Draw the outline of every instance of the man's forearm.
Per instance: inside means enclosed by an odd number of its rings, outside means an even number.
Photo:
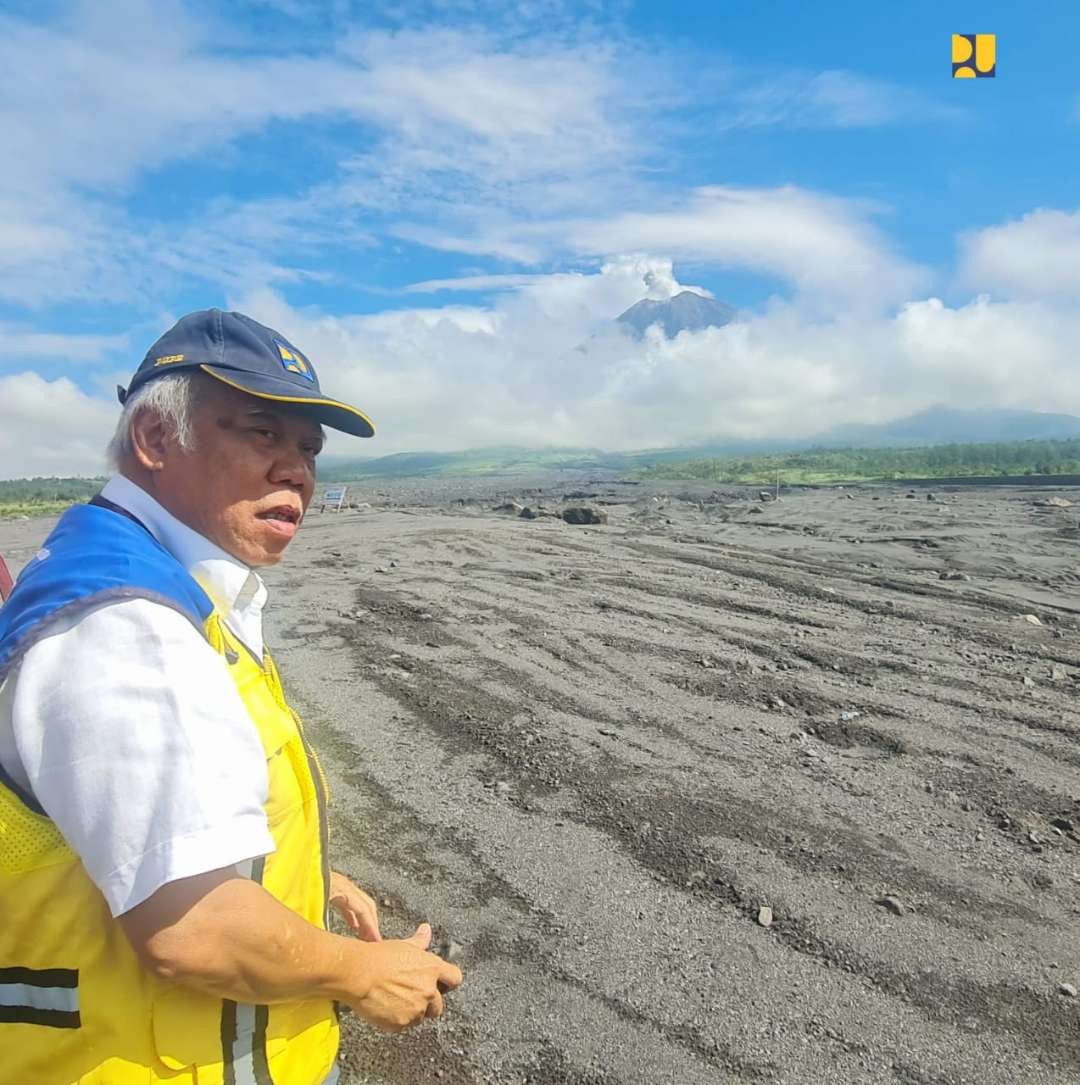
[[[212,880],[209,889],[197,879],[185,880],[194,884],[163,888],[160,893],[173,889],[175,901],[157,901],[153,914],[137,915],[143,904],[120,920],[145,965],[160,977],[222,997],[245,1002],[270,1003],[323,997],[351,1002],[364,995],[366,944],[319,929],[286,907],[259,885],[243,877],[205,875]],[[157,926],[172,911],[178,912],[177,921]]]
[[[369,941],[341,937],[318,928],[291,911],[258,885],[228,868],[169,883],[118,920],[145,967],[158,976],[226,999],[259,1004],[323,998],[344,1002],[379,1028],[395,1032],[443,1012],[442,991],[456,988],[462,980],[459,968],[426,951],[431,939],[431,927],[423,923],[410,938]]]

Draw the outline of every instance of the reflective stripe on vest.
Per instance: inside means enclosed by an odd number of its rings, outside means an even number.
[[[33,969],[22,967],[0,968],[0,1022],[36,1024],[56,1028],[78,1028],[80,1024],[78,980],[78,970],[60,968],[46,969]]]

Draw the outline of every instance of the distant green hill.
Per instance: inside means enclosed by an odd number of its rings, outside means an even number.
[[[85,501],[100,489],[105,480],[101,478],[39,478],[12,480],[0,480],[0,519],[34,515],[46,515],[59,512],[76,502]]]
[[[418,477],[453,477],[500,474],[517,475],[563,468],[608,468],[620,470],[633,463],[636,454],[608,453],[593,449],[562,449],[532,450],[510,447],[495,447],[483,449],[449,453],[431,452],[402,453],[364,460],[331,460],[320,464],[319,479],[330,482],[385,478]]]
[[[721,483],[765,485],[774,482],[778,473],[786,484],[850,481],[1047,476],[1080,476],[1080,436],[1057,440],[1025,440],[936,444],[923,446],[822,448],[763,452],[681,448],[614,453],[593,449],[524,450],[519,448],[500,447],[454,453],[402,453],[368,460],[332,461],[320,466],[319,483],[418,477],[456,478],[483,475],[514,476],[561,469],[614,470],[632,477],[673,480],[703,480]],[[103,478],[36,478],[0,482],[0,518],[55,513],[75,502],[86,500],[102,486]]]
[[[935,447],[1026,445],[1017,456],[1028,456],[1030,442],[1061,443],[1080,438],[1080,417],[1021,410],[964,410],[936,407],[881,425],[839,426],[813,439],[780,439],[728,440],[689,446],[612,453],[594,448],[554,448],[535,450],[503,446],[449,453],[433,452],[402,453],[382,457],[347,460],[324,459],[319,476],[328,481],[410,477],[450,477],[483,474],[520,474],[553,469],[608,469],[626,473],[656,466],[715,460],[743,462],[776,455],[803,455],[810,446],[820,451],[833,450],[854,469],[853,461],[842,457],[854,449],[900,452],[904,447],[914,451]],[[902,463],[893,474],[904,474]]]
[[[918,447],[821,449],[753,456],[733,456],[693,459],[655,464],[640,471],[641,477],[660,479],[701,480],[735,484],[767,484],[779,476],[788,484],[840,481],[1080,475],[1080,438],[1061,440],[1033,440],[990,443],[955,443]]]

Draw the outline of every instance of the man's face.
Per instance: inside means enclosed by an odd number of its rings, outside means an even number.
[[[207,378],[199,382],[199,400],[193,413],[195,449],[188,453],[169,440],[155,482],[156,497],[173,515],[242,562],[253,567],[276,564],[294,535],[314,493],[315,459],[324,442],[319,424],[292,408],[250,396]]]

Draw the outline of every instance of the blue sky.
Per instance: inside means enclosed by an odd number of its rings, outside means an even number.
[[[807,435],[844,421],[884,421],[937,403],[1080,412],[1073,358],[1080,282],[1080,215],[1076,205],[1080,96],[1074,61],[1080,14],[1071,2],[1041,4],[1036,19],[1014,4],[688,3],[677,6],[531,0],[515,5],[459,0],[396,4],[270,0],[221,4],[201,2],[7,4],[0,15],[0,51],[6,86],[0,120],[9,155],[0,187],[0,475],[96,470],[117,412],[113,387],[128,378],[152,340],[183,312],[213,305],[240,309],[280,329],[311,355],[326,390],[359,403],[378,423],[376,440],[335,439],[332,452],[354,454],[501,444],[649,447],[730,436]],[[740,321],[728,328],[631,342],[611,322],[643,296],[662,297],[689,285],[739,307]],[[951,33],[996,33],[997,78],[951,79]]]

